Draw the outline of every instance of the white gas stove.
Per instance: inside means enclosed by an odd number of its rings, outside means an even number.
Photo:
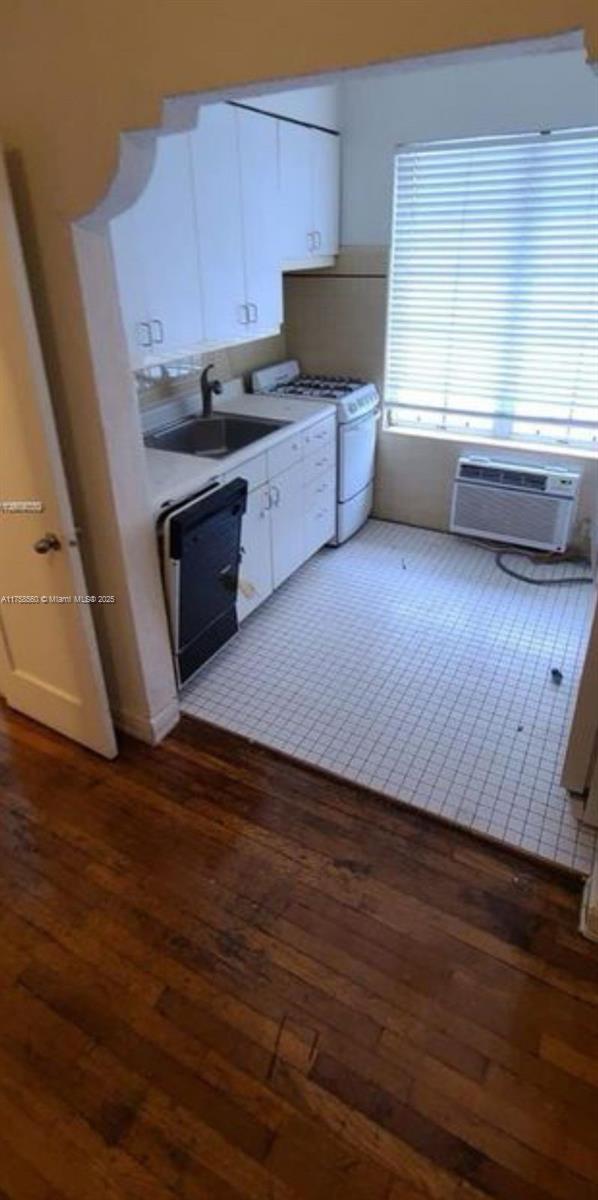
[[[380,409],[379,395],[374,384],[350,377],[302,374],[297,360],[290,360],[252,372],[252,392],[291,396],[297,399],[320,399],[337,407],[337,531],[334,545],[345,541],[363,525],[372,509],[375,459],[376,427]]]

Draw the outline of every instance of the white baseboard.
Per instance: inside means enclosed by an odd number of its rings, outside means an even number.
[[[150,745],[156,745],[177,725],[181,714],[178,701],[175,697],[164,709],[150,717],[121,711],[114,711],[112,715],[114,722],[118,729]]]

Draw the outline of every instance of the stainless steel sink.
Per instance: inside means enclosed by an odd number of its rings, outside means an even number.
[[[151,448],[217,458],[222,457],[243,448],[283,427],[287,422],[277,421],[264,418],[248,417],[237,415],[215,415],[208,417],[192,418],[159,432],[144,437],[145,445]]]

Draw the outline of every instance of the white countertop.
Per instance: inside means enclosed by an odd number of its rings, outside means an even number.
[[[288,424],[238,451],[219,458],[212,458],[153,449],[146,449],[147,476],[152,507],[156,517],[161,509],[183,500],[247,461],[265,452],[293,433],[305,429],[325,417],[336,413],[336,406],[316,400],[305,400],[282,396],[256,395],[246,393],[228,398],[220,397],[214,405],[214,412],[232,413],[284,421]]]

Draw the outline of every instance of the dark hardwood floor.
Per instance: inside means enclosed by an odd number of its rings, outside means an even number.
[[[120,759],[109,764],[20,717],[0,712],[0,1197],[16,1200],[166,1200],[424,1200],[468,1200],[489,1196],[510,1200],[589,1200],[598,1196],[598,950],[576,932],[581,882],[566,872],[537,864],[325,777],[189,719],[157,750],[123,739]]]

